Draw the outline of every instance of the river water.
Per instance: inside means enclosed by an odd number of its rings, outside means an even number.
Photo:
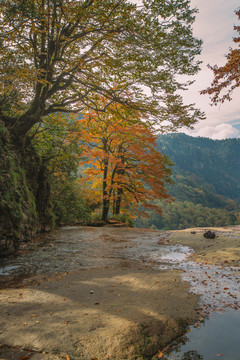
[[[188,332],[170,347],[163,351],[162,359],[175,360],[212,360],[216,359],[233,360],[240,360],[240,267],[214,266],[189,260],[189,256],[193,253],[192,249],[186,246],[163,244],[169,235],[167,232],[151,232],[140,229],[125,229],[78,227],[64,227],[54,239],[30,245],[33,249],[29,249],[29,244],[23,246],[19,256],[4,259],[0,259],[0,278],[15,278],[42,273],[55,273],[104,266],[113,266],[120,261],[130,259],[143,261],[161,269],[178,269],[182,271],[182,279],[191,285],[190,292],[200,295],[199,310],[199,317],[195,324],[189,327]]]
[[[175,246],[164,246],[160,249],[160,254],[155,254],[155,258],[159,261],[160,268],[165,269],[182,269],[182,280],[191,283],[190,292],[201,295],[199,305],[200,315],[198,320],[194,325],[190,326],[186,334],[169,346],[163,353],[162,359],[173,360],[214,360],[218,359],[233,360],[240,360],[240,268],[236,267],[216,266],[187,260],[190,253],[194,253],[192,249],[178,245]]]
[[[189,332],[170,347],[163,358],[170,360],[213,360],[217,359],[232,360],[239,360],[240,356],[240,311],[232,310],[227,310],[222,313],[213,313],[198,329],[190,325]]]

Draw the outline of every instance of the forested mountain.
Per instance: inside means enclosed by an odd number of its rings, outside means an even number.
[[[221,226],[239,223],[240,193],[240,139],[212,140],[208,138],[198,137],[192,137],[181,133],[179,134],[160,135],[158,139],[158,149],[169,157],[174,164],[172,168],[174,184],[168,186],[168,191],[176,201],[171,204],[163,204],[163,212],[161,217],[151,214],[149,219],[138,219],[136,223],[139,226],[155,226],[159,228],[182,228],[190,226]]]
[[[173,173],[179,177],[182,175],[187,179],[182,183],[189,181],[188,185],[198,182],[205,188],[206,185],[210,186],[209,190],[212,193],[216,192],[217,194],[225,196],[238,201],[240,200],[240,139],[212,140],[208,138],[198,137],[191,137],[184,134],[172,134],[159,136],[158,141],[158,146],[159,150],[167,155],[174,162]]]

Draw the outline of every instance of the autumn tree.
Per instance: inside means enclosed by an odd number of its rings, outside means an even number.
[[[169,199],[164,185],[169,179],[170,171],[168,166],[171,162],[156,149],[156,137],[152,129],[144,122],[141,119],[139,111],[135,110],[130,110],[122,105],[114,104],[108,107],[108,111],[100,114],[94,111],[90,111],[85,114],[82,124],[81,139],[85,144],[83,154],[84,159],[79,163],[88,165],[85,169],[88,178],[98,190],[99,194],[102,198],[102,220],[106,221],[110,208],[113,214],[119,214],[122,207],[131,204],[131,208],[135,209],[141,205],[148,208],[153,208],[159,212],[159,207],[153,205],[154,199]]]
[[[233,91],[240,86],[240,26],[234,26],[234,29],[239,35],[233,38],[234,43],[238,45],[238,48],[232,49],[232,47],[226,57],[227,60],[225,66],[218,67],[217,65],[208,67],[213,71],[214,79],[211,86],[201,92],[203,94],[207,93],[211,95],[211,100],[214,105],[217,105],[218,103],[222,103],[226,100],[230,101],[232,99],[231,96]],[[240,10],[236,10],[236,15],[238,16],[238,20],[240,20]]]
[[[189,84],[181,82],[179,75],[193,75],[199,70],[199,63],[193,60],[200,52],[201,42],[193,36],[191,26],[195,18],[196,9],[190,9],[190,0],[144,0],[140,6],[129,0],[1,0],[0,5],[0,120],[17,135],[24,136],[37,123],[41,122],[43,117],[58,112],[78,112],[83,110],[86,106],[95,110],[103,111],[114,101],[136,109],[144,110],[152,119],[167,120],[170,127],[175,127],[192,124],[201,117],[201,113],[192,106],[183,105],[182,99],[176,92]],[[108,101],[103,108],[99,108],[95,100],[96,94],[104,96]],[[122,83],[118,88],[114,87],[116,83]],[[130,90],[132,96],[128,96]]]

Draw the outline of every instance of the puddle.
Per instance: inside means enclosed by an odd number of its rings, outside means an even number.
[[[195,328],[191,325],[186,336],[183,336],[179,342],[173,343],[162,359],[167,360],[214,360],[218,359],[227,360],[239,360],[240,356],[240,344],[239,340],[240,318],[240,311],[228,310],[221,314],[214,313],[209,319],[204,322],[200,328]]]
[[[0,275],[8,275],[14,270],[18,269],[19,267],[20,266],[16,266],[12,265],[13,266],[6,266],[0,269]]]
[[[162,246],[158,246],[158,253],[160,256],[158,255],[158,261],[159,259],[161,263],[165,261],[169,264],[174,264],[180,262],[186,261],[190,255],[194,252],[191,248],[187,246],[177,245],[166,245]]]

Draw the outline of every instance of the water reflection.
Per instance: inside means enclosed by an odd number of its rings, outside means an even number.
[[[215,313],[207,319],[205,321],[200,328],[190,327],[188,333],[180,339],[180,341],[173,343],[164,357],[167,360],[214,360],[218,359],[233,360],[239,360],[240,346],[239,340],[240,316],[240,311],[233,310],[229,310],[220,314]]]
[[[182,356],[181,360],[203,360],[203,357],[200,355],[199,355],[197,351],[189,351],[185,353],[184,352],[183,358]]]

